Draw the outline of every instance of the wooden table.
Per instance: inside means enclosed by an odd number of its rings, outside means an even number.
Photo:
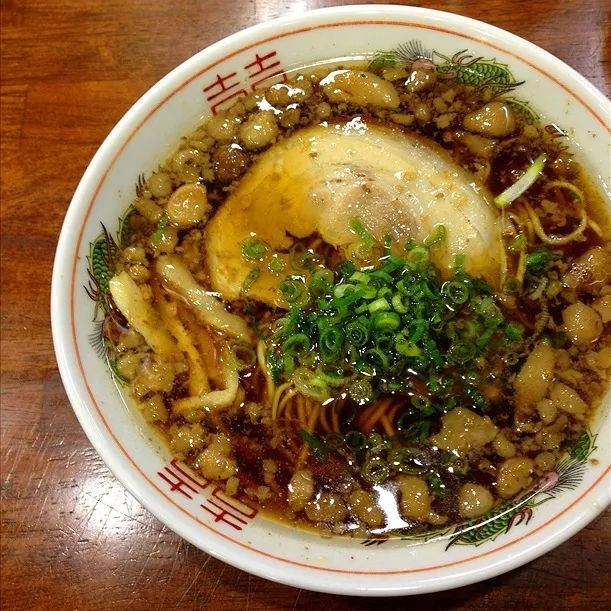
[[[292,11],[350,2],[278,0],[2,0],[2,317],[2,608],[23,610],[174,609],[368,609],[383,604],[384,608],[453,609],[609,609],[611,512],[605,513],[570,541],[525,567],[478,585],[426,597],[380,601],[316,594],[268,582],[230,567],[187,544],[144,510],[119,484],[92,449],[70,407],[55,365],[49,321],[49,281],[58,232],[72,194],[90,158],[115,123],[141,94],[177,64],[209,44],[244,27]],[[462,0],[432,0],[426,5],[481,19],[521,35],[557,55],[609,95],[611,91],[611,6],[608,0],[541,0],[491,0],[479,3]]]

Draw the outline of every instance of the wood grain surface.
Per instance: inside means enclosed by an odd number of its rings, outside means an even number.
[[[92,449],[70,407],[55,364],[49,320],[49,290],[52,262],[60,227],[74,189],[93,154],[113,126],[139,96],[176,65],[207,45],[244,27],[290,12],[345,3],[319,0],[2,0],[1,147],[2,160],[1,265],[2,436],[1,441],[2,546],[1,591],[2,609],[101,610],[216,609],[405,609],[522,610],[537,609],[609,609],[611,513],[606,512],[571,540],[527,566],[471,587],[423,597],[380,600],[322,595],[275,584],[234,569],[187,544],[144,510],[119,484]],[[527,38],[563,59],[608,95],[611,89],[611,3],[607,0],[490,0],[481,3],[464,0],[431,0],[425,5],[484,20]]]

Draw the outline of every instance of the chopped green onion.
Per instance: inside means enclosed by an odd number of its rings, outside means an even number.
[[[401,334],[396,337],[395,344],[395,348],[396,352],[404,356],[411,357],[417,357],[421,355],[422,351],[415,342],[407,338],[404,334]]]
[[[287,279],[280,283],[280,290],[288,303],[293,303],[297,301],[302,295],[305,289],[305,285],[303,281],[299,279]]]
[[[482,393],[474,389],[467,389],[466,393],[470,400],[472,401],[476,408],[480,409],[483,411],[487,410],[489,405],[487,400]]]
[[[291,376],[295,369],[295,356],[288,354],[283,355],[284,367],[284,372],[283,370],[285,376]]]
[[[426,473],[426,478],[430,484],[433,490],[434,494],[440,498],[444,498],[447,494],[446,487],[443,483],[439,475],[433,472]]]
[[[423,281],[420,285],[420,288],[425,297],[431,300],[436,300],[439,296],[439,290],[436,285],[434,285],[430,282]]]
[[[312,436],[309,432],[302,428],[299,432],[300,435],[303,440],[308,443],[315,457],[322,462],[327,462],[327,451],[324,444],[319,440]]]
[[[469,319],[464,325],[462,336],[467,339],[472,340],[478,337],[483,331],[483,325],[478,320]]]
[[[539,276],[544,274],[547,270],[549,263],[556,259],[557,255],[547,247],[538,247],[526,257],[526,269],[528,274],[532,276]]]
[[[318,366],[316,370],[316,377],[329,386],[336,388],[343,388],[354,378],[354,374],[347,374],[342,368],[336,368],[329,366]]]
[[[527,247],[527,237],[523,234],[519,234],[511,240],[508,246],[508,250],[513,253],[518,253],[522,250]]]
[[[317,253],[311,250],[307,250],[300,255],[299,254],[298,260],[301,265],[304,269],[311,270],[315,268],[315,266],[323,263],[322,257]]]
[[[278,273],[282,272],[286,268],[286,264],[284,260],[275,252],[272,256],[268,265],[269,270],[274,273]]]
[[[523,325],[517,322],[511,321],[506,327],[505,332],[508,339],[513,340],[517,340],[521,339],[524,333],[525,329]]]
[[[311,281],[320,281],[324,282],[329,285],[333,284],[334,280],[334,273],[330,269],[324,268],[317,268],[312,272],[311,277]]]
[[[446,233],[446,228],[443,224],[435,225],[435,230],[433,234],[429,235],[424,241],[424,245],[429,247],[433,245],[437,244],[442,241],[445,237]]]
[[[328,284],[322,280],[315,280],[309,283],[308,288],[309,292],[312,296],[316,298],[324,296],[327,292],[329,288]]]
[[[405,412],[399,419],[397,426],[400,432],[400,437],[408,441],[413,442],[424,440],[430,435],[431,424],[428,420],[423,420],[412,423],[407,426],[405,421],[412,415],[408,412]]]
[[[387,283],[391,283],[393,280],[392,276],[387,272],[383,270],[378,270],[370,273],[370,278],[380,279]],[[383,288],[387,288],[389,287],[385,287]]]
[[[406,258],[409,264],[417,265],[428,261],[429,257],[429,251],[427,247],[423,246],[415,246],[408,251]]]
[[[242,247],[242,253],[245,259],[252,261],[263,261],[268,249],[264,242],[253,236],[252,236],[243,242]]]
[[[390,472],[388,463],[379,457],[372,457],[365,461],[362,467],[361,473],[364,480],[368,483],[374,485],[383,483],[387,480]]]
[[[344,361],[352,366],[356,365],[360,358],[360,353],[357,347],[350,343],[346,343],[343,351]]]
[[[284,343],[282,347],[284,353],[290,355],[296,355],[309,350],[311,346],[311,343],[307,335],[299,333],[288,338]]]
[[[154,244],[158,244],[163,234],[163,232],[169,220],[168,216],[163,216],[160,220],[154,233],[152,240]]]
[[[388,269],[392,266],[393,270],[403,270],[406,266],[405,260],[397,256],[391,255],[387,255],[389,256],[384,257],[385,263],[384,267]]]
[[[373,388],[371,384],[367,379],[359,378],[350,384],[348,391],[352,399],[358,403],[369,403],[373,395]]]
[[[355,266],[353,262],[348,260],[349,261],[344,261],[339,263],[335,268],[335,272],[341,280],[345,280],[345,279],[350,277],[355,271]]]
[[[551,342],[554,348],[565,348],[568,343],[568,334],[564,331],[558,331],[551,336]]]
[[[400,294],[408,296],[410,296],[412,293],[411,287],[410,287],[405,279],[402,279],[397,282],[396,287]]]
[[[392,243],[392,236],[388,231],[384,236],[384,255],[386,256],[390,255],[391,251]]]
[[[358,364],[358,369],[361,374],[368,377],[372,378],[375,374],[375,368],[370,365],[366,363],[361,360]]]
[[[397,448],[389,452],[388,456],[388,460],[390,467],[399,472],[411,475],[422,475],[428,471],[428,462],[422,452],[414,448]]]
[[[483,349],[487,345],[495,331],[495,327],[491,327],[487,329],[477,338],[476,343],[478,348]]]
[[[299,242],[295,242],[291,247],[289,253],[289,263],[292,269],[296,271],[301,271],[303,266],[301,264],[302,262],[300,258],[303,254],[305,252],[305,248],[303,244]]]
[[[328,449],[333,451],[338,449],[345,445],[345,437],[341,433],[335,432],[331,432],[326,434],[325,439],[325,443]]]
[[[503,287],[503,292],[510,294],[513,294],[519,291],[520,285],[519,281],[515,278],[509,278],[505,283]]]
[[[367,440],[364,434],[358,431],[349,431],[345,436],[345,442],[348,447],[355,452],[362,450],[366,446]]]
[[[431,403],[430,399],[427,397],[418,395],[414,395],[411,399],[411,404],[416,408],[420,410],[426,409],[430,407]]]
[[[387,353],[393,348],[395,341],[395,332],[389,328],[385,330],[379,331],[375,338],[375,343],[377,349],[384,351],[382,352]]]
[[[391,307],[387,300],[383,298],[379,298],[369,304],[368,309],[371,314],[374,314],[378,312],[383,312],[387,311],[391,309]]]
[[[393,312],[380,312],[375,314],[373,318],[373,326],[375,330],[380,331],[393,331],[397,329],[401,326],[401,321],[400,317],[397,313]]]
[[[385,298],[392,295],[392,291],[389,286],[384,286],[378,290],[377,293],[377,297],[380,298]]]
[[[448,355],[453,361],[459,364],[463,364],[473,359],[475,355],[475,346],[471,342],[458,340],[452,343],[449,350]]]
[[[475,369],[470,369],[463,377],[465,383],[475,386],[479,384],[481,379],[479,372]]]
[[[280,384],[280,378],[283,368],[283,358],[277,358],[274,354],[273,349],[269,349],[267,353],[267,368],[273,379],[276,384]]]
[[[459,457],[453,454],[446,454],[444,461],[448,466],[448,470],[453,473],[464,475],[468,472],[469,468],[469,464],[467,460],[463,457]]]
[[[271,339],[276,339],[290,334],[294,326],[294,321],[287,316],[283,316],[275,321],[272,326],[273,335]]]
[[[230,351],[231,361],[234,367],[239,371],[247,369],[253,366],[256,362],[257,358],[254,349],[250,346],[243,344],[235,344],[231,346]]]
[[[391,302],[393,309],[399,314],[406,314],[409,310],[411,302],[408,296],[400,293],[397,293],[392,296]]]
[[[453,303],[459,305],[465,303],[469,298],[469,288],[464,283],[456,281],[445,282],[442,288],[442,293],[448,296]]]
[[[336,298],[332,300],[331,305],[338,310],[345,310],[347,306],[351,305],[351,304],[360,300],[363,296],[363,292],[356,288],[354,289],[356,290],[347,292],[344,296],[340,298]]]
[[[333,326],[324,330],[320,333],[319,342],[321,354],[323,361],[329,361],[340,353],[345,337],[343,332],[338,326]]]
[[[368,274],[359,271],[355,271],[349,279],[350,282],[356,283],[369,284],[370,280],[370,278]]]
[[[356,291],[360,292],[365,300],[370,300],[375,298],[377,294],[377,290],[376,290],[375,286],[368,285],[363,283],[356,284]]]
[[[422,319],[418,319],[408,322],[407,329],[411,329],[410,333],[409,338],[412,342],[417,342],[421,340],[427,331],[429,324],[426,320]]]
[[[328,386],[313,372],[301,366],[300,368],[296,369],[291,378],[296,387],[301,393],[314,399],[322,403],[330,397]]]
[[[480,300],[476,300],[474,301],[477,313],[485,314],[490,307],[494,304],[494,298],[489,296]]]
[[[353,231],[360,237],[367,248],[371,249],[374,245],[374,241],[370,234],[366,230],[359,219],[356,217],[352,217],[350,220],[350,226]]]
[[[363,303],[361,304],[355,308],[355,314],[356,314],[360,315],[365,313],[368,312],[368,305],[367,303]]]
[[[367,447],[370,453],[374,453],[382,451],[391,448],[391,444],[389,440],[375,431],[369,434],[367,442]]]
[[[494,200],[496,206],[501,209],[505,208],[522,195],[537,179],[542,172],[546,161],[546,155],[541,153],[531,164],[518,180],[496,197]]]
[[[369,332],[366,326],[358,320],[352,322],[347,325],[345,330],[346,334],[346,339],[353,345],[357,347],[365,345],[369,338]]]
[[[363,356],[366,363],[377,369],[383,370],[387,369],[389,360],[387,355],[381,350],[377,348],[371,348],[366,350]]]
[[[248,291],[251,287],[254,282],[260,277],[261,271],[259,268],[253,268],[246,276],[241,287],[243,291]]]
[[[338,298],[342,297],[348,292],[352,292],[356,289],[355,285],[348,283],[344,284],[337,284],[333,289],[333,295]]]
[[[315,364],[316,360],[316,356],[314,352],[309,351],[299,355],[300,363],[306,367],[311,367]]]

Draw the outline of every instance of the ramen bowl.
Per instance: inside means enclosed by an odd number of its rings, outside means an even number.
[[[193,473],[162,444],[113,378],[100,335],[104,297],[122,227],[120,221],[133,198],[139,177],[149,175],[175,148],[181,136],[191,131],[198,121],[290,71],[305,66],[357,58],[425,56],[439,73],[449,72],[471,84],[511,83],[513,102],[532,113],[566,139],[610,206],[610,102],[580,75],[547,52],[505,31],[464,17],[426,9],[394,6],[360,6],[326,9],[293,15],[252,27],[212,45],[180,65],[145,94],[120,121],[96,153],[73,197],[62,229],[54,267],[51,305],[54,343],[61,376],[76,415],[94,447],[122,484],[154,515],[183,538],[217,558],[256,575],[300,588],[341,594],[388,596],[430,592],[462,586],[506,572],[543,554],[575,534],[610,504],[611,423],[608,394],[596,418],[555,470],[514,501],[507,501],[463,531],[451,526],[419,536],[363,540],[326,536],[271,520],[254,506],[225,495],[224,488]]]

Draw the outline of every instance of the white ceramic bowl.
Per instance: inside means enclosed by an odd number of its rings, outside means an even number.
[[[496,519],[475,526],[468,535],[457,538],[450,531],[438,540],[392,540],[379,545],[347,539],[327,539],[275,523],[225,496],[213,485],[193,477],[153,437],[147,425],[120,395],[105,364],[89,341],[95,335],[94,304],[83,287],[97,288],[87,275],[90,264],[103,284],[104,254],[101,242],[92,250],[104,224],[110,235],[117,235],[118,220],[134,197],[134,185],[140,173],[149,174],[202,117],[222,105],[227,97],[234,99],[282,71],[325,60],[397,49],[399,53],[426,52],[441,72],[451,70],[468,78],[525,81],[511,94],[566,132],[585,167],[601,180],[599,186],[610,200],[610,101],[571,68],[538,47],[500,29],[456,15],[418,8],[391,6],[362,6],[326,9],[290,16],[249,28],[207,48],[172,71],[138,101],[112,131],[91,162],[73,198],[62,229],[54,267],[52,293],[52,325],[58,364],[70,401],[89,439],[114,474],[143,505],[175,532],[203,550],[235,566],[265,578],[307,589],[353,595],[393,595],[428,592],[461,586],[508,571],[552,549],[590,522],[610,501],[611,424],[608,399],[593,427],[596,443],[586,439],[557,472],[539,484],[518,505],[508,504]],[[469,60],[481,58],[466,71]]]

